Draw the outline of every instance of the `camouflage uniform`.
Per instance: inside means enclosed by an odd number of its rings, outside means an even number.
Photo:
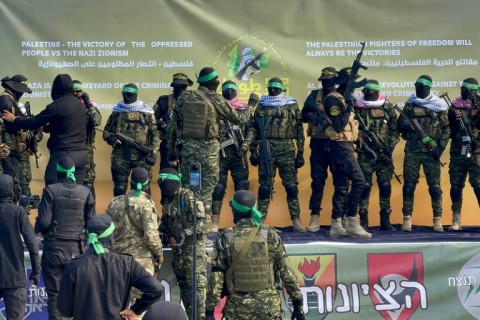
[[[119,253],[126,253],[131,254],[140,265],[142,265],[152,276],[154,273],[154,258],[161,262],[163,257],[162,248],[162,243],[158,233],[159,223],[159,218],[153,201],[147,193],[141,191],[140,196],[135,196],[135,191],[131,190],[126,195],[122,195],[114,198],[109,205],[106,211],[112,218],[112,220],[116,227],[114,234],[115,235],[112,248],[112,252]],[[141,292],[133,288],[130,298],[132,302],[141,296]]]
[[[275,230],[266,225],[262,225],[257,233],[264,237],[268,246],[268,265],[256,269],[258,273],[264,271],[270,274],[267,288],[254,292],[236,292],[227,296],[227,300],[223,312],[226,319],[249,319],[282,319],[282,305],[280,292],[277,288],[281,280],[287,292],[292,300],[303,301],[303,297],[298,285],[297,280],[291,266],[281,238]],[[209,276],[207,300],[206,305],[207,310],[213,310],[219,301],[224,283],[225,274],[234,259],[231,246],[235,245],[237,253],[242,244],[233,243],[228,234],[232,234],[234,239],[239,237],[246,238],[254,226],[252,219],[240,219],[233,228],[227,228],[221,231],[217,236],[212,256],[212,271]],[[244,259],[248,259],[247,255]]]
[[[104,130],[108,133],[103,133],[103,137],[107,142],[111,136],[109,133],[123,133],[130,138],[148,148],[156,158],[156,153],[159,148],[159,133],[157,129],[153,110],[140,101],[136,101],[135,105],[140,107],[137,108],[132,105],[125,105],[122,101],[119,105],[123,104],[127,109],[131,106],[132,112],[118,112],[114,110],[108,119]],[[150,181],[152,177],[151,169],[153,164],[146,162],[147,156],[137,149],[122,144],[118,144],[113,147],[111,158],[111,171],[114,184],[114,196],[120,195],[126,192],[128,182],[128,178],[132,169],[136,167],[144,167],[148,172]],[[149,194],[149,189],[146,190]]]
[[[87,109],[86,113],[87,121],[87,142],[86,172],[83,184],[88,187],[91,191],[95,200],[96,197],[94,183],[96,175],[95,172],[95,163],[94,158],[95,140],[96,132],[95,128],[101,125],[102,117],[100,112],[97,107],[94,99],[89,99],[93,106]]]
[[[409,102],[417,97],[412,96],[406,104],[403,111],[405,115],[411,119],[416,119],[427,135],[436,142],[437,146],[435,150],[430,151],[415,132],[409,126],[403,116],[400,116],[398,120],[398,127],[402,135],[402,138],[406,140],[403,170],[404,183],[403,188],[403,204],[404,226],[403,230],[410,231],[411,228],[405,228],[413,213],[414,203],[414,192],[420,176],[420,166],[423,166],[424,173],[429,187],[429,193],[431,197],[434,221],[441,221],[442,211],[442,193],[440,181],[441,174],[439,157],[447,145],[450,134],[446,105],[443,101],[438,102],[439,98],[432,94],[433,99],[438,99],[437,104],[442,107],[443,111],[436,111],[416,103]],[[434,152],[438,152],[436,159]]]
[[[202,188],[200,191],[200,195],[205,204],[211,205],[213,191],[218,182],[219,176],[220,132],[220,126],[219,122],[220,116],[228,120],[233,124],[238,124],[246,122],[251,116],[253,108],[249,108],[244,112],[239,112],[226,103],[223,97],[201,85],[198,90],[192,91],[188,90],[182,93],[177,102],[167,129],[167,135],[169,155],[170,159],[181,157],[180,168],[182,174],[182,185],[186,188],[189,184],[189,164],[198,162],[201,166],[201,179]],[[205,100],[202,95],[206,96],[214,108],[207,104],[205,116],[201,116],[196,123],[204,133],[202,137],[193,137],[184,130],[193,125],[189,124],[184,124],[185,114],[192,114],[192,107],[187,105],[191,102],[196,102],[197,105],[193,106],[193,111],[203,108],[199,104],[205,104]],[[186,104],[186,100],[191,101]]]
[[[450,186],[450,197],[452,202],[451,209],[453,214],[453,218],[451,230],[461,230],[460,217],[462,209],[463,197],[463,191],[468,174],[470,184],[472,187],[478,201],[480,204],[480,124],[478,112],[472,105],[471,99],[463,100],[461,96],[452,101],[454,109],[450,109],[448,115],[451,132],[450,159],[449,168]],[[462,140],[462,134],[459,123],[455,115],[455,110],[459,110],[466,129],[467,133],[471,140],[470,146],[471,152],[468,148]]]
[[[180,243],[180,235],[183,231],[186,237],[184,243],[178,247],[172,246],[172,250],[174,254],[173,268],[180,288],[181,298],[186,310],[187,315],[191,320],[192,310],[191,306],[193,275],[193,228],[195,209],[194,194],[191,190],[180,187],[175,193],[171,199],[165,199],[162,211],[162,230],[167,230],[168,235],[171,243]],[[205,313],[205,301],[207,282],[207,260],[206,243],[208,226],[206,219],[203,203],[197,197],[196,208],[196,219],[197,223],[196,230],[197,237],[196,242],[196,261],[197,289],[197,319],[204,319]]]
[[[1,145],[0,154],[0,159],[3,159],[9,156],[11,144],[10,135],[6,132],[5,127],[3,123],[1,123],[0,126],[0,147]],[[0,164],[0,174],[3,174],[3,168]]]
[[[303,156],[304,148],[304,133],[300,110],[296,100],[292,97],[282,95],[273,97],[269,96],[262,96],[254,115],[255,122],[260,121],[264,121],[265,125],[265,134],[270,146],[270,150],[272,161],[273,176],[275,176],[277,168],[287,195],[287,201],[291,219],[294,220],[300,218],[300,208],[298,198],[298,186],[296,162],[296,156]],[[259,177],[258,208],[266,216],[267,214],[273,188],[272,182],[267,174],[266,167],[264,162],[259,162]],[[259,138],[257,125],[249,128],[246,140],[249,143]],[[258,141],[254,141],[252,153],[257,154],[264,152],[260,147],[257,152]],[[281,106],[274,106],[269,103],[272,97],[279,99]]]
[[[390,216],[391,210],[391,182],[394,170],[391,154],[394,148],[399,141],[399,134],[397,126],[397,117],[392,104],[384,99],[375,100],[376,106],[366,106],[370,101],[358,100],[355,106],[355,111],[364,120],[367,130],[372,132],[380,139],[380,143],[388,146],[390,159],[386,160],[381,160],[380,150],[375,150],[373,146],[364,141],[377,157],[377,159],[371,154],[363,149],[359,150],[357,160],[363,173],[365,180],[365,185],[360,198],[359,209],[360,219],[366,224],[361,224],[366,228],[368,225],[368,211],[370,194],[373,183],[373,174],[376,173],[379,191],[380,215],[384,221]],[[384,103],[379,105],[382,100]]]

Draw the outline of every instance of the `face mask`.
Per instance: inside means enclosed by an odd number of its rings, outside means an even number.
[[[321,82],[323,91],[331,92],[332,91],[335,89],[336,79],[337,78],[331,78],[333,79],[323,80]]]
[[[227,100],[231,100],[237,97],[237,91],[236,91],[232,89],[227,89],[222,92],[222,96]]]
[[[173,95],[176,100],[181,94],[183,92],[187,89],[187,86],[173,86]]]
[[[421,86],[416,85],[415,88],[416,96],[421,99],[423,99],[429,96],[430,92],[430,87],[423,85],[419,85]]]
[[[461,88],[461,96],[462,100],[465,100],[463,101],[470,99],[471,95],[471,94],[470,90],[469,90],[465,88]]]
[[[379,97],[379,91],[369,90],[364,90],[364,100],[367,101],[377,101]]]
[[[268,90],[269,95],[272,96],[276,96],[280,95],[283,91],[279,88],[269,87]]]
[[[137,94],[131,93],[124,93],[126,92],[122,93],[124,103],[126,104],[130,104],[136,102],[137,100]]]

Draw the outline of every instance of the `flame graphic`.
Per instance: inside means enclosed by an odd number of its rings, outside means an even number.
[[[315,275],[320,269],[320,257],[316,257],[318,258],[314,261],[315,260],[307,260],[305,257],[303,264],[299,263],[298,266],[298,270],[304,274],[306,278],[313,278]]]

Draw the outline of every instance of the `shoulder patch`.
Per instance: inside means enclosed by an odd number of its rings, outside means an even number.
[[[340,114],[340,110],[338,106],[333,106],[330,110],[330,115],[334,116],[338,116]]]

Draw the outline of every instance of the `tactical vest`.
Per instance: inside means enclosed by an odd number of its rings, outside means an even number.
[[[60,182],[49,186],[54,196],[54,206],[52,216],[51,225],[45,237],[46,239],[55,238],[53,239],[74,240],[86,240],[84,209],[86,201],[90,192],[88,188],[82,185],[78,185],[72,189],[65,188]]]
[[[332,123],[329,117],[326,118],[329,123],[325,130],[325,134],[329,137],[330,140],[334,141],[355,142],[358,138],[359,126],[357,120],[355,120],[353,111],[351,111],[349,117],[347,124],[342,132],[338,132],[333,128]],[[340,93],[336,92],[333,92],[328,95],[332,95],[339,99],[343,104],[346,109],[347,107],[344,97]]]
[[[169,94],[171,95],[168,95],[166,100],[169,118],[175,107],[176,100],[173,95],[174,94]],[[161,130],[159,130],[159,134],[160,140],[162,140],[166,139],[166,134]],[[159,127],[160,128],[161,123],[160,123],[157,118],[157,124]],[[164,104],[164,100],[160,100],[160,103]],[[160,108],[160,106],[157,107]],[[162,120],[165,121],[165,119]]]
[[[265,127],[265,133],[267,139],[293,139],[297,137],[297,113],[295,109],[295,105],[291,105],[279,107],[267,107],[261,104],[257,107],[261,109],[260,112],[266,120]]]
[[[437,140],[440,138],[441,134],[439,124],[438,113],[424,107],[412,104],[406,103],[404,109],[404,113],[412,119],[416,119],[419,124],[422,128],[427,136],[431,137],[432,139]],[[412,140],[416,132],[410,131],[406,133],[406,140]]]
[[[121,133],[127,136],[132,139],[136,142],[144,145],[148,144],[148,131],[149,129],[147,124],[149,120],[149,115],[145,113],[137,112],[121,112],[119,114],[116,133]]]
[[[270,263],[268,245],[268,229],[261,227],[250,244],[246,254],[237,266],[232,275],[231,279],[224,279],[232,282],[226,287],[234,288],[236,292],[243,292],[250,293],[259,291],[274,287],[275,280],[274,279],[273,267]],[[229,244],[231,260],[230,263],[231,264],[240,251],[250,232],[237,232],[241,230],[227,228],[224,233]],[[231,294],[235,292],[228,292]]]
[[[185,216],[183,213],[186,207],[188,199],[188,190],[181,188],[177,193],[175,200],[168,204],[165,209],[163,213],[169,216],[167,228],[170,234],[176,238],[188,227],[186,223],[193,223],[193,212],[192,212]]]
[[[16,133],[9,133],[11,138],[11,145],[12,143],[11,149],[19,153],[21,153],[25,151],[27,147],[27,145],[28,131],[22,129]],[[12,113],[17,116],[19,116],[19,110],[17,102],[14,99],[10,94],[4,91],[5,92],[0,93],[0,96],[8,96],[11,100],[13,104],[14,109],[13,107]]]
[[[375,133],[383,142],[388,143],[390,136],[389,120],[390,118],[387,111],[384,104],[383,106],[372,108],[356,108],[356,112],[359,112],[362,118],[365,122],[366,128]]]
[[[325,128],[324,128],[320,130],[320,124],[316,124],[308,123],[307,132],[307,136],[311,137],[312,138],[328,138],[325,133]],[[324,109],[323,100],[323,93],[322,89],[318,89],[320,90],[315,90],[317,91],[316,98],[316,105],[319,111],[320,112],[324,114],[325,113]]]
[[[183,119],[183,122],[181,126],[181,137],[185,138],[204,139],[220,139],[220,131],[216,109],[213,105],[211,100],[200,90],[196,90],[194,91],[186,91],[181,95],[184,99],[182,115]]]

